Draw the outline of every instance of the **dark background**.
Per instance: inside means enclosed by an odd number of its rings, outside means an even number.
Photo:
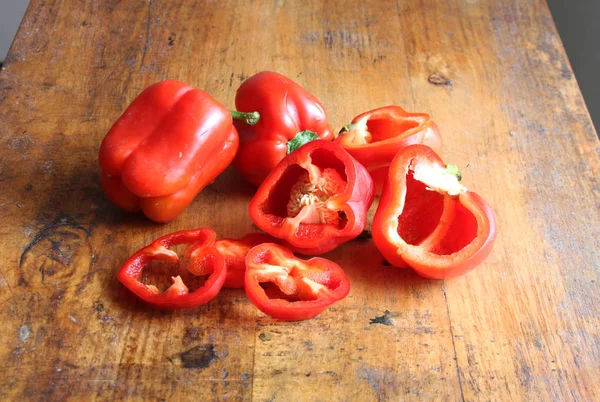
[[[600,0],[547,0],[554,19],[586,103],[596,128],[600,128],[600,4]]]

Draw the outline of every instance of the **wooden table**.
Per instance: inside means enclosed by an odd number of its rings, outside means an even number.
[[[0,271],[2,400],[245,400],[268,401],[316,400],[555,400],[600,401],[600,294],[599,143],[545,1],[318,1],[82,1],[32,0],[0,75]],[[244,79],[264,69],[288,75],[316,95],[326,107],[332,124],[337,129],[361,112],[391,103],[432,114],[445,140],[444,158],[463,167],[466,185],[485,197],[496,210],[499,232],[494,251],[482,266],[461,278],[444,281],[424,280],[409,271],[386,267],[371,241],[352,241],[325,255],[343,265],[352,283],[351,295],[315,319],[294,323],[278,322],[258,312],[241,291],[225,290],[213,301],[197,309],[172,312],[153,311],[135,300],[115,279],[116,270],[131,253],[160,235],[183,229],[211,227],[221,236],[236,237],[254,229],[246,208],[254,190],[231,168],[204,190],[181,217],[164,226],[120,212],[105,199],[99,183],[98,147],[111,124],[141,90],[160,79],[179,79],[206,90],[222,103],[233,108],[235,90]]]

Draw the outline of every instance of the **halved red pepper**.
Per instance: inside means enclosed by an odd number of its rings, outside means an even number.
[[[427,145],[439,154],[442,150],[442,140],[437,126],[427,113],[411,113],[398,106],[386,106],[366,112],[355,117],[352,122],[343,128],[337,136],[336,141],[368,170],[374,181],[376,195],[381,193],[391,161],[398,151],[412,144],[420,144]]]
[[[316,140],[306,144],[284,158],[263,182],[250,203],[249,210],[251,218],[258,227],[267,233],[284,241],[286,245],[293,250],[305,254],[322,254],[335,248],[339,245],[358,236],[365,227],[367,212],[374,199],[372,180],[365,168],[334,142]]]
[[[107,196],[115,205],[129,212],[142,210],[147,217],[158,222],[166,222],[178,216],[204,187],[213,181],[232,161],[238,148],[239,140],[230,112],[205,92],[178,81],[168,80],[159,82],[145,89],[131,104],[113,126],[105,137],[100,148],[99,160],[102,171],[102,186]]]
[[[263,243],[272,243],[274,239],[269,235],[262,233],[248,233],[240,239],[220,239],[215,242],[214,246],[220,252],[224,259],[227,272],[225,282],[223,286],[226,288],[243,288],[245,276],[246,266],[245,261],[246,255],[251,248]]]
[[[476,267],[488,256],[493,246],[496,234],[495,218],[491,207],[477,194],[467,190],[459,181],[461,177],[456,165],[446,165],[436,153],[425,145],[411,145],[398,153],[391,162],[388,176],[372,226],[372,236],[376,246],[389,263],[397,267],[410,267],[423,277],[440,279],[458,276]]]
[[[281,246],[270,243],[265,243],[252,248],[246,256],[246,267],[245,290],[252,303],[264,313],[276,319],[292,321],[309,319],[315,317],[335,302],[345,298],[350,290],[350,282],[341,267],[333,262],[316,256],[308,260],[303,260],[295,257],[291,251]]]
[[[256,185],[260,184],[268,174],[288,153],[288,144],[297,134],[306,130],[314,132],[320,139],[333,140],[333,134],[323,107],[318,99],[292,80],[275,72],[266,71],[257,74],[244,81],[237,91],[235,101],[236,107],[239,112],[232,112],[235,118],[243,120],[234,122],[240,136],[240,143],[239,150],[233,162],[234,166],[240,171],[247,180]],[[256,124],[250,125],[246,123],[250,112],[258,112],[260,118]]]
[[[206,303],[218,294],[226,278],[225,260],[214,246],[216,235],[214,231],[205,228],[194,230],[188,230],[172,233],[159,238],[135,253],[122,265],[117,274],[118,280],[131,291],[147,303],[160,309],[192,308]],[[152,260],[162,260],[174,263],[180,263],[179,255],[169,248],[181,244],[189,244],[184,253],[187,260],[187,269],[196,276],[209,275],[203,286],[190,293],[180,276],[171,277],[173,284],[165,291],[161,293],[155,286],[145,284],[139,281],[143,271]]]

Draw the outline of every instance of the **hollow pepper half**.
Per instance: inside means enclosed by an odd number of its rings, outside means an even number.
[[[102,171],[102,186],[109,200],[122,209],[131,212],[142,210],[147,217],[158,222],[166,222],[178,216],[204,187],[213,181],[232,161],[238,148],[239,140],[229,111],[203,91],[178,81],[168,80],[151,85],[136,98],[112,127],[104,139],[100,148],[99,160]]]
[[[350,282],[340,266],[324,258],[316,257],[306,260],[296,258],[291,251],[281,246],[270,243],[265,243],[252,248],[246,256],[246,269],[245,290],[252,303],[264,313],[274,318],[291,321],[313,318],[334,303],[346,297],[350,290]]]
[[[273,168],[286,156],[288,149],[288,142],[293,139],[297,134],[306,130],[314,132],[320,139],[333,140],[333,134],[323,107],[318,99],[292,80],[275,72],[266,71],[257,74],[244,81],[237,91],[235,101],[237,110],[245,113],[258,112],[261,117],[256,124],[251,125],[237,119],[234,123],[240,135],[240,144],[238,152],[233,163],[246,179],[255,185],[259,185]]]
[[[460,173],[455,165],[446,165],[434,151],[423,145],[412,145],[400,151],[392,161],[377,211],[374,217],[372,229],[372,236],[376,246],[385,258],[395,267],[410,267],[423,277],[440,279],[458,276],[476,267],[488,256],[493,246],[496,234],[496,226],[493,211],[485,200],[459,183]]]
[[[429,146],[437,153],[441,153],[442,147],[442,140],[437,126],[427,113],[411,113],[398,106],[386,106],[366,112],[355,117],[352,122],[343,128],[337,136],[336,141],[368,170],[374,181],[376,195],[381,193],[391,161],[398,151],[412,144],[421,144]]]
[[[226,278],[225,260],[214,246],[216,236],[215,232],[209,229],[202,229],[181,231],[169,234],[157,239],[131,256],[122,266],[117,273],[118,280],[141,299],[152,306],[163,309],[193,308],[208,302],[218,294]],[[209,275],[203,285],[191,293],[179,275],[171,277],[173,284],[165,291],[161,293],[156,286],[143,284],[140,279],[145,268],[154,260],[160,260],[178,264],[180,260],[176,252],[169,248],[181,244],[189,244],[184,253],[187,263],[187,269],[194,275],[198,276]]]
[[[358,236],[366,226],[366,215],[374,197],[372,180],[365,168],[353,158],[336,143],[315,139],[285,157],[271,172],[259,187],[249,206],[249,213],[255,224],[266,233],[283,240],[286,246],[297,252],[312,255],[325,253]]]

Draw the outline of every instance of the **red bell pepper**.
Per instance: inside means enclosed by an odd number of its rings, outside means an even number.
[[[102,171],[102,186],[108,198],[118,207],[131,212],[142,210],[147,217],[158,222],[166,222],[178,216],[204,187],[213,181],[232,161],[238,148],[239,139],[229,111],[203,91],[178,81],[166,80],[150,86],[135,99],[113,126],[104,139],[100,148],[99,160]]]
[[[376,246],[389,263],[397,267],[412,267],[420,276],[439,279],[458,276],[476,267],[486,258],[492,249],[496,234],[495,218],[491,207],[477,194],[467,190],[459,181],[461,177],[456,165],[446,165],[434,151],[423,145],[411,145],[398,153],[391,163],[388,176],[372,226],[372,236]]]
[[[118,280],[131,291],[147,303],[158,308],[164,309],[193,308],[208,302],[218,294],[226,278],[225,260],[214,246],[216,233],[209,229],[198,229],[177,232],[166,235],[157,239],[131,256],[122,266],[117,273]],[[179,257],[170,247],[181,244],[190,244],[183,253],[187,260],[187,269],[196,276],[209,275],[203,286],[190,293],[188,288],[179,275],[171,278],[173,283],[167,290],[161,293],[154,285],[146,285],[139,281],[143,271],[152,260],[161,260],[179,264]]]
[[[318,99],[290,79],[277,73],[266,71],[257,74],[245,80],[237,91],[235,101],[237,110],[247,113],[233,112],[234,118],[245,120],[234,122],[240,136],[240,144],[238,152],[233,163],[246,179],[255,185],[259,185],[267,175],[288,153],[288,144],[297,134],[306,130],[314,132],[320,139],[333,140],[333,134],[322,105]],[[249,112],[258,112],[260,118],[256,124],[250,125],[246,123]]]
[[[214,246],[220,252],[224,259],[227,272],[225,282],[223,286],[226,288],[243,288],[245,275],[246,266],[245,261],[246,255],[251,248],[263,243],[272,243],[274,239],[269,235],[261,233],[248,233],[240,239],[220,239],[215,242]]]
[[[288,247],[297,252],[311,255],[325,253],[358,236],[365,227],[367,212],[373,200],[373,182],[366,169],[355,160],[336,143],[315,139],[284,158],[262,183],[250,203],[249,209],[250,215],[255,224],[266,233],[283,240]]]
[[[319,314],[335,302],[345,298],[350,290],[350,282],[340,266],[324,258],[316,257],[306,260],[296,258],[291,251],[281,246],[270,243],[265,243],[252,248],[246,256],[246,267],[245,290],[252,303],[264,313],[276,319],[292,321],[312,318]]]
[[[437,126],[427,113],[411,113],[398,106],[388,106],[375,109],[356,116],[351,123],[344,127],[338,135],[336,141],[359,162],[366,167],[374,181],[376,195],[381,193],[391,161],[398,151],[412,144],[420,144],[427,145],[439,154],[442,149],[442,140]]]

